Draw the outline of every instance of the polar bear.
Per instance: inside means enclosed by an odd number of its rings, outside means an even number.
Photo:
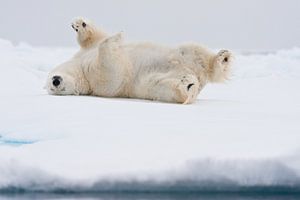
[[[50,94],[72,95],[85,94],[108,97],[125,97],[145,99],[167,102],[189,104],[194,102],[199,93],[208,82],[223,82],[228,79],[230,72],[232,57],[231,53],[227,50],[221,50],[216,54],[205,48],[197,44],[188,44],[175,47],[167,47],[150,43],[122,44],[122,34],[109,37],[89,21],[82,18],[75,20],[72,25],[73,29],[77,32],[77,40],[82,49],[70,60],[58,67],[49,75],[48,90]],[[66,79],[64,78],[65,68],[76,68],[81,75],[77,75],[71,80],[72,75],[66,75]],[[65,87],[69,85],[72,85],[69,90]],[[54,88],[64,88],[64,91],[59,90]],[[77,81],[79,77],[83,78]]]

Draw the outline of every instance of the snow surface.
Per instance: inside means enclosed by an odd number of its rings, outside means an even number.
[[[180,105],[128,99],[116,99],[82,96],[49,96],[43,88],[47,74],[54,66],[68,59],[75,53],[77,49],[57,48],[39,48],[24,44],[14,46],[8,41],[0,39],[0,191],[14,190],[37,191],[121,191],[208,190],[246,190],[250,188],[287,188],[300,191],[300,48],[261,54],[248,54],[236,53],[233,75],[231,80],[221,85],[208,85],[199,96],[197,102],[192,105]]]

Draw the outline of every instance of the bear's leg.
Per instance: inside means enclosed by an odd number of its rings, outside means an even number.
[[[87,70],[86,75],[90,83],[92,88],[93,94],[97,96],[116,97],[124,97],[128,96],[128,85],[131,80],[131,74],[132,72],[131,67],[131,63],[128,56],[124,51],[122,45],[122,34],[117,34],[107,38],[100,43],[98,49],[98,56],[96,60],[97,63]]]
[[[144,96],[149,99],[160,101],[176,103],[189,104],[194,102],[199,92],[199,82],[196,76],[192,74],[187,74],[184,73],[180,74],[173,75],[175,74],[168,75],[164,74],[158,74],[150,75],[150,77],[146,78],[143,85],[149,87],[146,89],[144,89],[145,94]]]

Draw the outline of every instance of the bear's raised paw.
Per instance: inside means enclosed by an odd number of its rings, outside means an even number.
[[[88,20],[85,19],[81,17],[76,18],[74,21],[73,21],[71,25],[73,29],[77,32],[80,32],[87,27],[89,23]]]

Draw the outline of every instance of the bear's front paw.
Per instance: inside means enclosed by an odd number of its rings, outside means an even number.
[[[77,32],[79,32],[84,29],[88,26],[88,22],[86,21],[89,21],[83,18],[79,17],[80,18],[77,18],[73,21],[71,25],[73,29]]]

